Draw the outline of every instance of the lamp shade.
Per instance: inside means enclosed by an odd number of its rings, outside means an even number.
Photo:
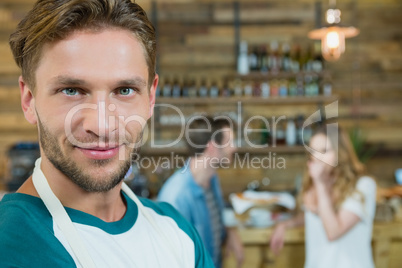
[[[312,39],[321,40],[321,44],[322,54],[325,60],[329,61],[333,61],[338,59],[345,50],[345,38],[348,38],[356,36],[359,34],[359,30],[354,27],[342,27],[335,24],[328,27],[325,27],[318,29],[313,30],[308,33],[308,37]]]

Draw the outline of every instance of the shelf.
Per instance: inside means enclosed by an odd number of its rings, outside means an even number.
[[[253,80],[274,79],[285,79],[294,78],[300,76],[308,76],[306,75],[312,76],[325,77],[330,75],[331,74],[327,71],[318,72],[310,71],[290,72],[292,71],[286,72],[281,71],[279,72],[269,72],[251,71],[249,74],[245,75],[235,74],[231,74],[226,77],[231,78],[238,78],[244,80]]]
[[[265,154],[274,153],[295,154],[302,153],[306,152],[304,146],[291,146],[279,145],[275,147],[270,146],[270,147],[265,148],[257,148],[241,147],[237,148],[237,153],[242,154],[248,153],[253,154]]]
[[[304,146],[296,145],[298,146],[281,146],[261,148],[257,148],[241,147],[237,148],[237,153],[240,154],[246,154],[246,153],[262,155],[271,153],[286,154],[301,154],[305,152]],[[187,155],[187,149],[183,147],[155,148],[143,147],[140,152],[141,155],[162,156],[174,154],[175,155]]]
[[[297,96],[293,97],[290,96],[286,97],[271,97],[267,98],[257,97],[219,97],[215,98],[205,97],[190,98],[186,97],[175,98],[171,97],[156,97],[156,104],[184,105],[217,105],[215,104],[224,105],[232,105],[240,103],[245,105],[252,104],[265,104],[270,105],[293,104],[308,104],[325,103],[329,103],[338,100],[338,96],[317,96],[311,97]]]

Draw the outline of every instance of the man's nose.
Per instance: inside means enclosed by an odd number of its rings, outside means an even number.
[[[95,109],[86,109],[83,115],[83,127],[84,131],[88,133],[92,133],[99,137],[108,137],[117,130],[117,125],[118,125],[116,113],[115,114],[116,108],[115,104],[110,103],[106,100],[98,100],[91,106]]]

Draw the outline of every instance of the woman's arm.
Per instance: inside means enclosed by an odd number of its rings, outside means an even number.
[[[348,231],[356,224],[360,221],[359,216],[347,210],[342,209],[337,212],[334,207],[333,202],[331,199],[331,180],[334,180],[330,176],[331,167],[323,162],[317,160],[313,161],[309,161],[308,164],[309,173],[313,180],[316,192],[318,205],[318,213],[323,223],[328,240],[332,241],[337,239],[343,235]]]
[[[227,256],[231,253],[233,253],[237,263],[237,267],[241,267],[244,261],[244,250],[242,242],[236,228],[226,228],[227,233],[226,244],[226,256]]]
[[[296,227],[304,225],[304,212],[300,212],[297,214],[292,218],[288,220],[278,223],[275,228],[271,236],[270,241],[270,248],[275,255],[278,255],[283,247],[284,243],[285,233],[287,229]]]
[[[328,240],[332,241],[338,239],[347,232],[355,225],[361,220],[356,214],[347,210],[342,209],[337,213],[334,208],[331,198],[331,195],[329,187],[323,183],[316,183],[315,185],[317,193],[318,205],[318,212],[324,226]]]

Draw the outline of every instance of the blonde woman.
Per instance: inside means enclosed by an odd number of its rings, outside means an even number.
[[[306,251],[305,268],[370,268],[374,267],[371,249],[372,228],[375,210],[376,183],[371,177],[364,175],[365,169],[357,157],[346,134],[340,129],[332,129],[328,131],[322,127],[313,136],[310,142],[310,146],[313,150],[307,165],[307,171],[304,180],[301,194],[299,199],[303,211],[290,220],[277,224],[270,240],[270,248],[275,254],[279,253],[283,246],[286,229],[305,224],[305,235]]]

